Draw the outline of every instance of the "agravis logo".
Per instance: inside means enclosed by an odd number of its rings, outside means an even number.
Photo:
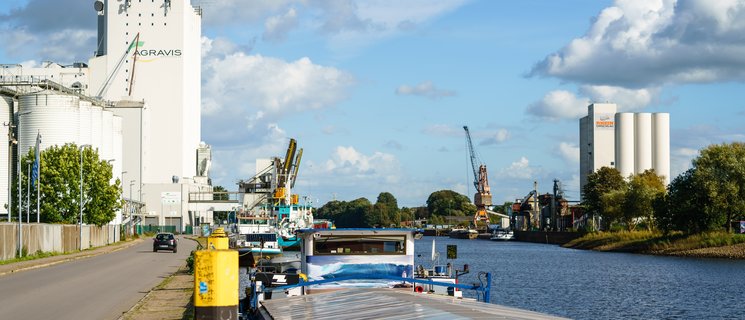
[[[151,49],[145,48],[145,41],[138,41],[134,42],[130,45],[130,50],[135,51],[132,55],[138,55],[139,61],[144,62],[149,62],[154,61],[162,57],[179,57],[183,54],[181,49]],[[147,57],[151,59],[143,59]]]

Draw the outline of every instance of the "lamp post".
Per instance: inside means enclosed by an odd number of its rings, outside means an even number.
[[[27,180],[27,200],[26,207],[27,219],[27,223],[30,223],[30,193],[31,173],[31,165],[32,161],[28,160],[26,160],[27,168],[27,175],[28,179]]]
[[[79,250],[82,251],[83,249],[83,243],[82,245],[83,237],[82,227],[83,219],[83,149],[92,146],[89,144],[84,144],[79,147],[80,155],[80,201],[79,205],[80,209],[79,224],[79,238],[80,236],[79,245]]]

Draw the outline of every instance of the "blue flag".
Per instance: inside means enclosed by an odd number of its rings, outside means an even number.
[[[31,180],[31,185],[34,189],[37,179],[38,181],[40,162],[40,154],[41,134],[37,132],[37,136],[35,150],[35,160],[33,164],[31,176],[32,182]]]

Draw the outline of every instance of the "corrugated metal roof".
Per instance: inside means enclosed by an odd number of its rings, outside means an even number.
[[[456,319],[562,319],[549,315],[466,299],[459,299],[451,297],[428,294],[422,294],[392,289],[345,289],[336,291],[295,297],[269,300],[261,302],[267,313],[273,319],[441,319],[445,320]]]

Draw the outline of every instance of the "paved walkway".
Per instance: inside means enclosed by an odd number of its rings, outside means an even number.
[[[185,263],[179,270],[150,291],[147,295],[128,311],[119,318],[121,319],[193,319],[192,295],[193,291],[193,275],[189,274]],[[65,262],[113,252],[124,249],[142,242],[144,238],[140,238],[78,252],[13,263],[0,266],[0,276],[37,268],[45,267]]]
[[[194,319],[192,297],[194,288],[193,283],[194,276],[187,271],[186,264],[179,271],[165,280],[158,286],[152,290],[130,310],[119,318],[121,320],[149,320],[172,319]]]
[[[31,260],[23,261],[2,265],[0,265],[0,276],[26,270],[49,266],[73,260],[85,258],[121,250],[144,241],[142,237],[138,239],[115,243],[110,245],[72,253]]]

